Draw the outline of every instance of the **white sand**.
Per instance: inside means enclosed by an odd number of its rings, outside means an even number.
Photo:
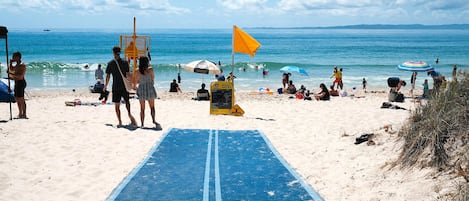
[[[132,131],[105,125],[117,123],[113,105],[86,106],[66,107],[64,102],[78,98],[85,102],[97,102],[98,95],[85,92],[78,93],[44,93],[32,92],[27,104],[29,119],[19,119],[0,124],[0,200],[10,201],[23,200],[105,200],[111,192],[147,154],[169,128],[234,129],[258,129],[262,131],[287,162],[326,200],[432,200],[445,193],[451,185],[450,176],[443,175],[435,179],[431,169],[408,170],[390,169],[386,165],[397,158],[402,141],[397,141],[397,131],[409,115],[410,111],[389,109],[380,109],[381,103],[387,101],[386,93],[367,93],[365,98],[335,97],[330,101],[321,102],[289,99],[287,95],[255,95],[244,92],[236,93],[236,101],[247,113],[242,117],[209,114],[209,102],[190,100],[194,93],[176,94],[162,93],[156,103],[157,121],[163,125],[164,131],[155,131],[139,129]],[[376,133],[376,145],[354,144],[355,138],[365,133]],[[0,120],[9,120],[9,105],[3,102],[0,106]],[[131,102],[133,115],[139,120],[139,103],[134,98]],[[410,100],[397,105],[411,109],[416,106]],[[124,123],[129,123],[124,106],[121,108]],[[147,107],[146,126],[151,126],[150,112]],[[394,132],[385,132],[382,126],[391,124]],[[13,104],[13,114],[17,115],[17,107]]]

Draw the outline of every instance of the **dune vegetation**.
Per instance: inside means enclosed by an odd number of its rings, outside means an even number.
[[[433,92],[427,102],[414,110],[409,119],[399,132],[399,137],[404,140],[402,151],[394,166],[407,167],[432,167],[439,172],[445,171],[464,178],[466,182],[459,182],[456,186],[453,193],[447,194],[449,200],[469,200],[469,115],[468,99],[469,95],[469,75],[465,74],[464,77],[457,82],[449,82],[446,87],[437,92]]]

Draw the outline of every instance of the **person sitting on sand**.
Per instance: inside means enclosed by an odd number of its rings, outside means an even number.
[[[303,95],[306,91],[306,89],[304,85],[301,85],[299,91],[298,89],[297,93],[302,93]]]
[[[304,94],[304,98],[302,99],[307,100],[312,100],[311,96],[309,95],[311,95],[310,90],[306,90],[306,92]]]
[[[210,100],[210,94],[208,90],[204,88],[206,87],[205,83],[202,83],[201,86],[201,88],[197,90],[197,97],[194,99],[199,100]]]
[[[336,90],[334,89],[334,85],[331,85],[330,87],[330,91],[329,92],[330,96],[339,96],[339,94],[338,90]]]
[[[320,86],[321,90],[322,91],[318,93],[318,94],[314,96],[316,100],[330,100],[330,95],[328,90],[324,83],[321,83]]]
[[[296,91],[295,96],[299,99],[303,99],[305,97],[306,89],[304,86],[305,85],[301,85],[299,90],[297,90],[297,93]]]
[[[388,100],[391,102],[404,102],[404,95],[400,92],[399,92],[401,88],[402,87],[406,86],[406,82],[404,80],[400,79],[397,77],[392,77],[388,79],[388,85],[391,88],[388,96]]]
[[[170,85],[170,89],[169,92],[182,92],[179,86],[176,82],[176,79],[173,79],[173,81]]]
[[[292,80],[290,80],[287,88],[285,91],[286,93],[291,94],[295,94],[297,90],[296,89],[295,85],[294,85]]]

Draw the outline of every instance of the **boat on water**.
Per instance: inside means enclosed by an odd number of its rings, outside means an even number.
[[[43,29],[43,31],[48,32],[52,30],[49,29]]]

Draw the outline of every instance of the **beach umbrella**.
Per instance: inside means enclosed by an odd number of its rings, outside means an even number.
[[[280,69],[280,71],[284,73],[286,72],[293,73],[297,73],[301,75],[308,76],[308,74],[305,69],[301,68],[297,66],[293,66],[287,65],[289,66],[285,66]]]
[[[398,69],[400,70],[416,72],[422,72],[433,71],[434,69],[432,66],[423,61],[408,61],[398,65]]]
[[[195,60],[197,61],[193,61],[185,65],[184,68],[186,71],[203,74],[220,74],[221,72],[220,67],[214,63],[210,61],[206,60]]]

